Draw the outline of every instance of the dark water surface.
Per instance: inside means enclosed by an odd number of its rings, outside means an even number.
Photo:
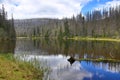
[[[114,42],[106,42],[88,41],[67,41],[49,40],[17,40],[16,45],[15,51],[15,55],[21,54],[25,54],[28,55],[24,58],[31,59],[35,58],[38,59],[41,63],[43,62],[46,66],[50,67],[50,69],[49,73],[45,74],[45,80],[120,80],[120,63],[114,62],[115,63],[109,62],[101,62],[83,61],[73,61],[73,62],[71,65],[68,61],[69,58],[72,57],[77,59],[82,58],[88,58],[95,59],[99,58],[108,59],[113,59],[120,60],[120,43]]]
[[[2,40],[0,42],[0,53],[14,53],[15,45],[16,45],[16,41],[12,40],[6,40],[8,41]]]

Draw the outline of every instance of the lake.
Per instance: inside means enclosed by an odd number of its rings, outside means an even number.
[[[118,62],[105,62],[87,61],[78,61],[80,60],[75,61],[73,60],[72,62],[67,59],[71,59],[69,58],[80,59],[82,58],[86,59],[87,58],[92,59],[96,59],[100,58],[105,59],[113,59],[120,60],[120,43],[118,42],[112,42],[94,41],[75,41],[69,40],[65,41],[59,40],[52,40],[44,39],[34,40],[24,39],[20,39],[16,41],[16,44],[14,43],[16,46],[10,47],[7,46],[7,50],[11,51],[9,52],[14,52],[14,55],[21,55],[25,54],[26,55],[21,57],[25,59],[26,60],[31,60],[35,58],[36,59],[40,62],[40,64],[49,68],[50,70],[49,72],[45,73],[44,80],[120,80],[120,63]],[[5,45],[8,45],[6,42]],[[13,49],[8,49],[11,48]],[[4,52],[3,50],[2,52]],[[6,49],[6,46],[5,47]]]

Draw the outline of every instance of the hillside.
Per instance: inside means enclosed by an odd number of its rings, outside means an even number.
[[[32,36],[34,34],[34,30],[37,29],[41,31],[42,27],[43,26],[44,26],[51,23],[51,24],[57,21],[60,21],[58,19],[54,19],[44,18],[35,18],[37,19],[33,18],[35,19],[18,19],[14,20],[14,24],[17,36]]]
[[[64,18],[60,20],[61,19],[51,19],[43,18],[33,19],[15,20],[15,27],[17,34],[17,36],[23,37],[51,37],[64,38],[68,37],[69,38],[74,36],[89,37],[99,37],[106,38],[104,37],[111,38],[120,38],[120,22],[119,24],[120,18],[120,6],[116,6],[116,8],[111,7],[107,9],[100,10],[96,10],[88,12],[83,16],[82,12],[81,14],[80,12],[77,16],[73,16],[72,18]]]

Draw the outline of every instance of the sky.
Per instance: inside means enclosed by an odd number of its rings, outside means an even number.
[[[73,15],[75,16],[81,12],[82,14],[86,14],[86,12],[94,10],[99,10],[103,8],[107,8],[111,6],[114,7],[117,5],[120,5],[120,0],[0,0],[0,5],[1,7],[3,3],[5,8],[5,9],[8,13],[8,17],[10,20],[12,12],[15,19],[21,19],[38,18],[57,18],[61,19],[66,17],[69,18],[73,16]]]

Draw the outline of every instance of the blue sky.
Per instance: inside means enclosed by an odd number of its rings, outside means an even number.
[[[91,1],[86,5],[83,7],[81,12],[84,13],[88,12],[89,11],[93,10],[97,7],[99,6],[97,5],[104,5],[108,2],[111,2],[113,0],[93,0]]]
[[[70,16],[71,18],[74,14],[75,16],[81,12],[84,14],[88,11],[91,11],[97,9],[107,8],[111,6],[113,7],[117,5],[120,5],[120,0],[0,0],[0,5],[4,4],[6,10],[9,14],[8,13],[8,18],[12,18],[11,17],[12,12],[14,14],[14,18],[17,19],[34,18],[61,18],[59,19],[66,17],[70,18]]]
[[[89,11],[98,10],[102,10],[103,8],[108,9],[110,7],[114,7],[120,5],[120,0],[91,0],[88,4],[83,7],[81,11],[84,15],[85,14]]]

